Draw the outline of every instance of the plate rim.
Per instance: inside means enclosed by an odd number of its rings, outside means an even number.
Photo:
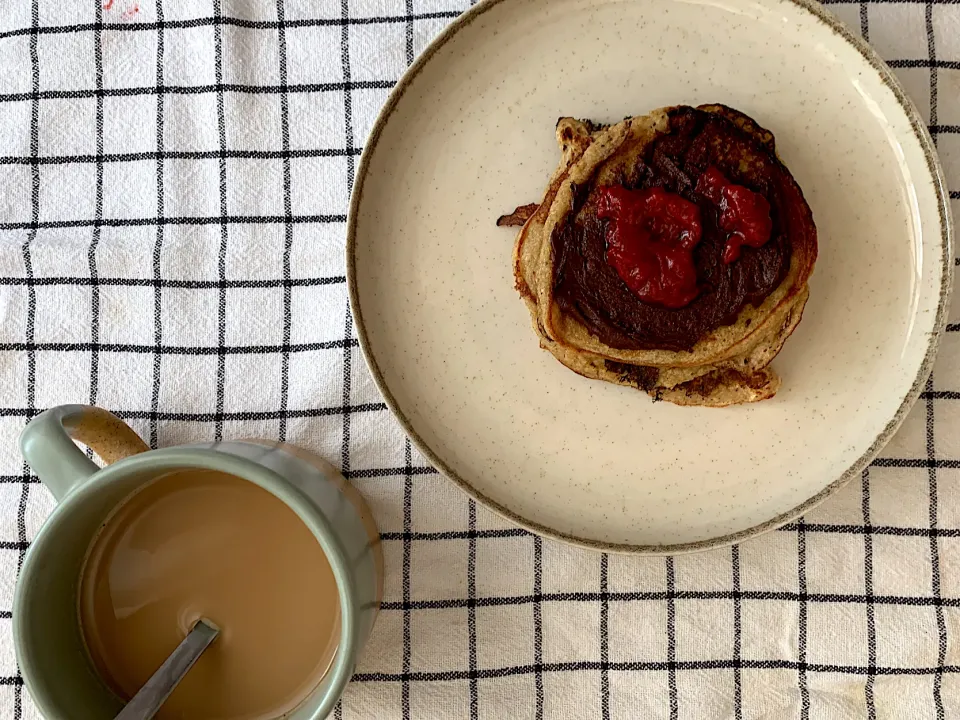
[[[511,0],[482,0],[450,23],[434,38],[400,77],[377,116],[360,157],[349,204],[345,247],[349,303],[361,350],[375,383],[387,406],[410,440],[440,473],[470,497],[507,520],[537,535],[589,550],[622,554],[658,556],[699,552],[731,545],[776,529],[808,512],[863,472],[896,432],[917,400],[931,372],[947,321],[953,285],[954,228],[945,176],[927,127],[914,104],[890,68],[867,42],[850,32],[844,24],[816,0],[783,0],[807,12],[860,53],[894,95],[905,115],[924,155],[937,198],[942,252],[938,303],[933,331],[929,336],[924,357],[913,383],[894,414],[866,451],[837,478],[807,500],[768,520],[739,531],[692,542],[658,545],[604,542],[563,532],[524,517],[485,495],[464,479],[435,453],[417,432],[398,405],[381,372],[367,336],[357,286],[356,249],[358,216],[366,177],[381,134],[399,102],[413,81],[437,52],[459,32],[491,9]]]

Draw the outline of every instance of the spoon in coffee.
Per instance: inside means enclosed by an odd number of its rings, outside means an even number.
[[[215,640],[219,633],[219,628],[209,620],[201,619],[196,623],[191,631],[120,712],[114,720],[150,720],[209,645]]]

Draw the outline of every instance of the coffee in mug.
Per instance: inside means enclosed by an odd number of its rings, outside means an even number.
[[[379,534],[365,501],[337,470],[312,453],[286,444],[263,441],[224,441],[150,450],[124,422],[100,408],[70,405],[49,409],[30,422],[20,438],[24,457],[60,503],[31,542],[20,572],[13,604],[13,636],[20,672],[41,716],[66,720],[110,720],[170,654],[201,616],[220,627],[219,635],[163,706],[160,718],[258,718],[262,720],[322,720],[330,715],[350,678],[379,608],[383,576]],[[95,450],[108,466],[99,469],[73,442],[74,438]]]
[[[336,650],[340,627],[338,590],[331,566],[315,537],[293,511],[271,493],[246,480],[219,471],[188,469],[160,476],[125,499],[108,518],[91,545],[81,575],[79,598],[80,626],[92,660],[103,680],[125,701],[132,697],[202,616],[220,627],[220,634],[162,706],[158,718],[182,717],[248,719],[280,717],[297,706],[315,687],[329,667]]]

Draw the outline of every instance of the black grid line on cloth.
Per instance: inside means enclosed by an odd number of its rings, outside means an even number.
[[[284,224],[284,245],[282,261],[283,287],[283,319],[282,340],[284,349],[281,354],[280,410],[283,414],[279,420],[278,433],[278,441],[286,442],[287,424],[286,413],[289,397],[290,345],[292,330],[291,256],[293,247],[293,224],[287,220]],[[287,218],[292,217],[292,176],[290,152],[289,95],[285,92],[280,94],[280,114],[283,163],[282,172],[284,213]],[[284,0],[277,0],[276,7],[278,23],[277,36],[278,42],[279,78],[281,86],[287,85],[287,48],[285,27]]]
[[[412,521],[412,503],[413,485],[412,450],[410,440],[404,439],[403,510],[402,584],[403,611],[402,624],[402,671],[406,676],[411,673],[412,653],[410,597],[411,593]],[[405,679],[401,688],[401,709],[403,720],[410,720],[410,684]]]
[[[281,26],[289,28],[326,27],[331,26],[397,24],[413,20],[453,19],[460,15],[461,11],[437,11],[422,13],[410,13],[403,15],[385,15],[351,18],[320,18],[272,21],[247,19],[225,16],[217,16],[180,20],[145,22],[104,23],[99,20],[95,23],[80,23],[69,25],[63,25],[21,28],[0,33],[0,40],[17,36],[79,33],[99,30],[117,30],[130,32],[160,30],[188,29],[213,26],[231,26],[245,29],[266,30],[278,30]],[[950,2],[954,0],[934,0],[938,2]]]
[[[353,126],[350,50],[349,39],[349,0],[341,0],[341,66],[344,80],[343,87],[344,118],[345,132],[344,136],[347,153],[347,192],[352,192],[355,170],[354,157],[351,151],[354,145]],[[350,413],[344,412],[342,418],[342,435],[341,470],[345,473],[350,471]],[[352,352],[345,344],[343,356],[343,407],[349,406],[351,399],[351,364]],[[352,313],[348,299],[346,303],[344,326],[344,342],[348,343],[352,336]]]
[[[226,355],[222,350],[226,343],[226,313],[227,297],[225,285],[226,279],[226,262],[229,234],[228,223],[220,221],[220,242],[218,254],[218,278],[221,284],[218,300],[218,356],[216,376],[216,413],[217,419],[214,430],[214,439],[218,442],[222,440],[226,376]],[[228,214],[227,194],[226,137],[226,123],[224,101],[224,93],[218,89],[216,96],[217,125],[219,148],[221,154],[218,165],[220,218],[225,218]],[[215,75],[217,87],[222,87],[223,79],[223,49],[222,24],[218,22],[214,24],[214,51]],[[214,0],[214,18],[221,18],[221,0]]]
[[[279,215],[175,216],[166,216],[135,218],[104,218],[100,224],[104,227],[134,227],[164,225],[207,225],[234,224],[257,225],[282,224],[286,222],[314,224],[315,223],[341,224],[346,222],[346,215],[339,214],[329,215],[295,215],[289,218]],[[34,222],[8,222],[0,223],[0,230],[31,230],[93,227],[94,223],[93,219],[78,219]]]
[[[477,629],[476,620],[477,597],[476,586],[476,569],[477,547],[475,537],[469,537],[468,542],[467,573],[467,608],[468,630],[468,652],[470,715],[470,720],[479,720],[478,673]],[[477,521],[476,512],[476,503],[471,499],[468,503],[468,531],[475,534]]]
[[[930,64],[929,73],[929,89],[930,129],[932,141],[936,147],[938,140],[938,67],[935,34],[933,24],[933,4],[931,0],[927,0],[924,8],[925,28],[927,36],[928,59]],[[934,407],[935,391],[934,374],[932,371],[926,385],[926,455],[928,460],[936,459],[935,431],[934,427],[935,415]],[[941,600],[939,540],[933,532],[930,537],[931,579],[932,592],[935,600]],[[931,530],[937,529],[938,523],[938,474],[935,465],[928,468],[929,504],[929,523]],[[946,664],[947,632],[943,607],[938,604],[934,606],[938,636],[938,659],[937,664],[941,668]],[[942,694],[942,671],[934,674],[933,687],[933,698],[937,720],[943,720],[945,715]]]
[[[727,670],[737,667],[748,670],[778,670],[797,671],[801,669],[809,673],[847,674],[866,677],[873,671],[865,665],[815,664],[802,664],[794,660],[744,660],[740,662],[724,660],[678,661],[672,664],[662,661],[651,661],[611,662],[608,669],[612,672],[662,672],[671,670],[675,673],[700,672],[710,670]],[[492,679],[536,674],[538,670],[543,673],[597,672],[603,668],[600,661],[572,661],[568,662],[546,663],[539,668],[531,664],[480,669],[475,672],[461,670],[421,671],[409,673],[362,672],[354,675],[352,682],[400,683],[405,682],[439,682]],[[938,674],[960,674],[960,664],[941,667],[877,666],[874,673],[879,676],[928,676]]]
[[[742,659],[742,619],[740,562],[739,546],[734,544],[731,548],[731,570],[733,594],[733,627],[734,631],[733,640],[733,653],[735,662],[740,663]],[[739,665],[733,669],[734,677],[734,720],[742,720],[743,716],[742,691],[742,673]]]
[[[930,65],[930,83],[929,87],[930,99],[930,131],[935,145],[937,132],[935,129],[938,123],[938,117],[937,106],[938,102],[937,61],[935,35],[933,25],[933,0],[926,0],[925,5],[925,26],[927,37],[928,58]]]
[[[869,532],[864,532],[864,589],[867,600],[866,605],[866,618],[868,661],[868,667],[871,671],[868,675],[864,688],[865,702],[867,710],[867,720],[876,720],[875,681],[875,675],[873,671],[877,664],[877,653],[875,611],[873,600],[873,535]],[[864,526],[866,530],[871,526],[870,503],[870,475],[868,467],[862,474],[862,510]]]
[[[163,351],[162,302],[162,268],[161,261],[165,230],[165,222],[158,222],[152,260],[154,287],[154,335],[155,349],[153,367],[153,381],[151,393],[151,410],[149,428],[149,444],[151,448],[158,448],[159,399],[160,395]],[[157,152],[156,169],[157,191],[157,218],[162,221],[165,212],[164,193],[164,93],[159,91],[164,85],[164,31],[161,24],[157,30],[157,58],[156,73],[157,97],[156,142]],[[158,21],[163,22],[163,0],[156,0],[155,7]]]
[[[600,698],[602,720],[610,720],[610,705],[609,662],[609,608],[608,585],[608,556],[605,552],[600,559],[600,650],[601,670],[600,679],[601,683]]]
[[[255,420],[277,420],[280,416],[280,411],[236,411],[218,413],[210,412],[160,411],[154,410],[133,410],[113,409],[112,412],[122,419],[154,419],[166,421],[197,422],[212,423],[226,421]],[[302,409],[288,410],[287,415],[291,418],[332,416],[351,413],[385,411],[387,406],[383,403],[365,403],[348,406],[315,407]],[[30,417],[42,409],[18,408],[0,408],[0,417]]]
[[[412,673],[411,680],[418,682],[439,682],[469,679],[470,673],[462,671]],[[600,663],[596,662],[547,663],[541,671],[548,673],[595,671],[599,669]],[[536,669],[532,666],[514,666],[476,672],[477,679],[493,679],[534,673]],[[936,672],[936,668],[888,667],[879,667],[876,674],[884,676],[926,676]],[[733,665],[732,661],[706,661],[700,662],[684,661],[679,663],[677,669],[681,671],[693,671],[727,669]],[[828,665],[811,665],[809,671],[821,673],[843,673],[866,676],[870,670],[864,666]],[[610,668],[616,672],[661,671],[666,668],[666,663],[613,663]],[[782,669],[796,669],[798,663],[790,661],[748,661],[743,663],[743,669],[777,670]],[[401,682],[398,675],[375,673],[359,673],[352,679],[357,682]],[[15,685],[23,681],[15,677],[0,677],[0,685]],[[960,666],[946,666],[942,671],[947,674],[960,674]]]
[[[928,400],[955,400],[960,399],[960,391],[936,391],[931,389],[921,394],[921,399]]]
[[[250,280],[239,279],[222,282],[218,280],[192,280],[140,278],[105,277],[100,276],[95,279],[81,276],[55,276],[34,278],[31,283],[35,286],[70,285],[85,285],[129,287],[155,287],[181,289],[256,288],[314,287],[327,285],[344,284],[347,279],[342,275],[305,278],[254,279]],[[0,286],[18,286],[27,284],[27,278],[7,276],[0,278]]]
[[[938,634],[938,667],[942,668],[946,663],[947,640],[945,619],[941,602],[939,543],[936,535],[930,534],[931,581]],[[929,524],[931,529],[935,529],[938,523],[937,468],[931,466],[928,471],[929,505]],[[928,458],[935,457],[934,404],[929,398],[926,402],[926,449]],[[944,720],[944,708],[942,694],[942,672],[938,672],[934,675],[933,690],[933,698],[937,720]],[[932,391],[934,384],[933,374],[927,381],[927,391]]]
[[[21,248],[25,274],[28,279],[27,290],[28,296],[25,335],[28,342],[33,342],[35,333],[36,303],[36,292],[32,283],[33,273],[30,245],[36,239],[37,231],[30,231]],[[22,466],[23,475],[17,509],[17,538],[22,545],[18,552],[17,569],[18,577],[22,568],[27,548],[26,515],[30,492],[30,470],[25,460]],[[36,393],[36,353],[27,350],[27,379],[26,394],[27,406],[26,423],[33,419]],[[39,98],[31,103],[30,140],[31,155],[39,157],[39,125],[40,103]],[[31,182],[31,218],[38,222],[40,211],[40,165],[35,163],[32,167]],[[40,68],[37,35],[31,35],[29,46],[33,89],[38,92],[40,83]],[[15,720],[21,720],[23,712],[22,678],[18,663],[14,697],[13,715]],[[39,0],[31,0],[31,19],[33,27],[39,26]]]
[[[960,467],[960,460],[955,459],[939,458],[931,460],[928,458],[876,458],[870,465],[870,467],[890,467],[913,468],[939,467],[942,468],[953,468]]]
[[[397,468],[385,467],[354,470],[344,474],[349,479],[389,477],[401,475],[436,475],[440,473],[433,467],[418,467],[414,466]],[[381,533],[381,537],[390,536],[394,539],[429,539],[421,536],[432,536],[434,533]],[[447,533],[439,533],[436,535],[444,535]]]
[[[186,346],[160,345],[159,351],[166,355],[208,355],[227,354],[225,355],[314,352],[318,350],[351,348],[359,346],[356,338],[346,342],[338,339],[324,342],[308,343],[300,343],[292,345],[206,346]],[[107,343],[34,343],[0,343],[0,352],[84,352],[148,354],[157,351],[157,346]]]
[[[405,0],[405,40],[406,60],[407,66],[411,65],[414,60],[414,24],[415,20],[413,0]]]
[[[25,335],[28,343],[33,343],[35,335],[36,300],[30,246],[36,238],[36,231],[31,231],[20,249],[27,281],[28,302]],[[28,423],[35,414],[36,363],[35,352],[27,349],[28,369],[26,395],[27,405],[25,417]],[[31,112],[30,141],[31,155],[39,157],[39,124],[40,102],[38,98],[32,103]],[[39,220],[40,210],[40,172],[39,165],[33,165],[31,181],[31,216],[35,222]],[[19,542],[26,544],[25,516],[29,490],[29,483],[24,482],[19,502],[17,520]],[[33,88],[38,91],[40,82],[40,69],[37,36],[32,35],[30,45],[30,57]],[[39,25],[39,0],[32,0],[31,6],[32,22],[35,27]],[[30,476],[29,468],[24,461],[23,469],[24,481]],[[24,552],[22,550],[18,562],[18,570],[22,565]]]
[[[254,85],[239,83],[231,83],[199,85],[168,85],[118,88],[105,88],[101,94],[105,97],[128,97],[159,94],[198,95],[220,92],[228,93],[259,94],[335,92],[349,90],[378,89],[391,89],[396,83],[392,80],[359,80],[357,81],[291,84],[284,88],[278,85]],[[97,90],[45,90],[43,91],[0,94],[0,102],[21,102],[36,99],[79,99],[92,98],[97,95]]]
[[[99,331],[100,319],[99,302],[100,298],[96,256],[101,237],[101,227],[99,223],[103,217],[104,191],[104,165],[103,161],[104,149],[104,99],[99,93],[96,99],[95,124],[96,169],[95,192],[95,222],[88,254],[91,294],[91,344],[89,405],[96,405],[98,389],[99,343]],[[94,31],[94,58],[96,90],[103,91],[103,66],[102,33],[99,28]],[[93,3],[97,23],[101,25],[103,10],[101,0],[87,0]],[[92,449],[87,448],[88,457],[93,455]]]
[[[216,150],[189,150],[167,151],[163,153],[164,159],[185,159],[190,160],[213,159],[224,157],[231,159],[282,159],[333,157],[345,157],[348,151],[344,148],[324,148],[292,149],[288,148],[281,150],[244,150],[228,149],[224,151]],[[37,162],[42,165],[100,163],[106,164],[156,160],[160,153],[156,151],[141,151],[143,152],[81,154],[73,155],[58,155],[42,156],[35,161],[27,155],[16,155],[0,156],[0,165],[28,165]],[[100,101],[107,95],[99,90],[93,96]],[[353,148],[350,152],[358,157],[362,152],[362,148]],[[281,91],[277,95],[283,96],[288,94]]]
[[[804,518],[800,517],[797,523],[798,595],[799,606],[798,621],[798,661],[797,665],[798,681],[801,703],[801,720],[809,720],[810,706],[810,699],[807,674],[808,669],[806,644],[807,640],[807,601],[808,603],[806,572],[806,539]]]
[[[669,702],[669,714],[670,720],[677,720],[679,713],[679,703],[677,681],[677,673],[678,665],[676,657],[676,602],[677,596],[674,557],[668,556],[665,560],[666,582],[666,603],[667,662]]]
[[[887,61],[888,66],[895,69],[906,68],[950,69],[960,69],[960,61],[952,61],[940,60],[933,58],[925,59],[911,59],[893,60]]]
[[[534,663],[539,668],[543,663],[543,637],[542,614],[542,541],[541,536],[533,536],[534,558],[534,595],[538,598],[534,605]],[[544,710],[544,697],[543,674],[538,669],[534,676],[535,688],[535,720],[543,720]]]
[[[819,523],[809,523],[803,522],[803,532],[858,534],[868,532],[874,535],[915,536],[930,537],[960,537],[960,528],[925,528],[890,526],[876,526],[866,530],[862,525],[854,525]],[[790,523],[780,528],[780,532],[798,531],[801,526],[799,521],[795,523]],[[919,466],[906,465],[901,467],[957,467],[953,464],[947,465],[938,463]]]

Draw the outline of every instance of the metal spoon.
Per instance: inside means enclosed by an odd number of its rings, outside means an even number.
[[[219,634],[219,628],[208,620],[201,619],[178,646],[119,713],[114,720],[150,720],[205,650]]]

